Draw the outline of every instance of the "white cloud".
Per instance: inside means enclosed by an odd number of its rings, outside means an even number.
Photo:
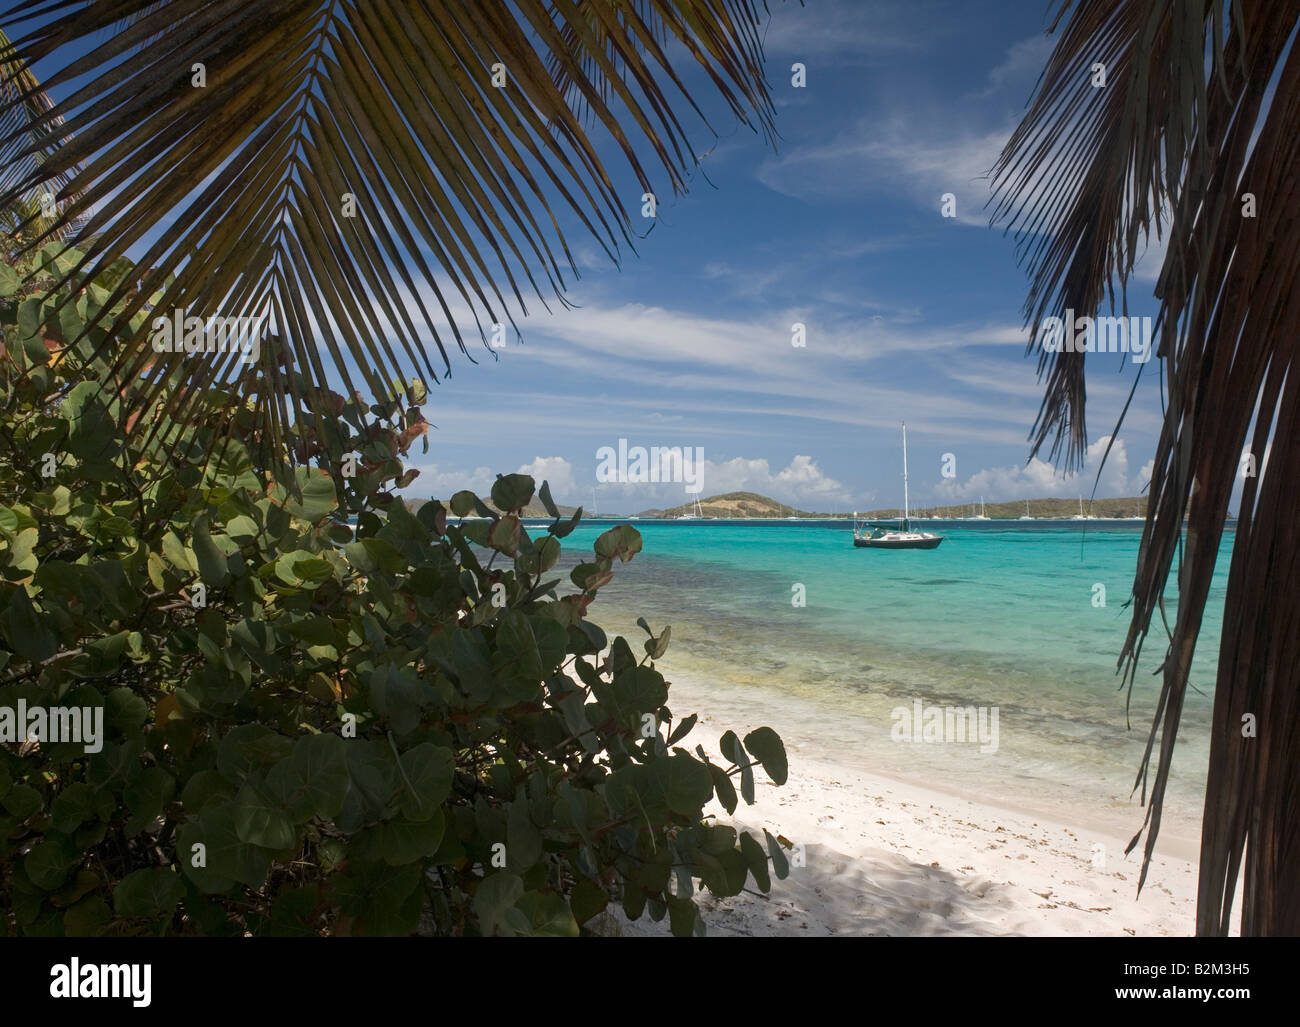
[[[744,436],[767,437],[765,426],[777,418],[793,418],[840,433],[844,427],[893,430],[904,418],[919,438],[937,439],[947,451],[961,437],[1021,453],[1042,394],[1030,361],[1018,359],[1028,337],[1022,326],[1002,322],[940,324],[921,312],[919,321],[872,317],[814,304],[804,310],[753,305],[739,316],[636,303],[610,303],[599,293],[577,310],[558,310],[523,320],[523,345],[513,342],[498,354],[502,362],[520,361],[507,377],[522,388],[494,390],[493,428],[530,439],[543,421],[549,446],[577,460],[578,499],[590,500],[589,439],[612,445],[622,436],[639,445],[720,445],[733,452],[746,446]],[[429,409],[447,452],[481,443],[471,427],[482,423],[481,401],[463,402],[458,391],[436,392]],[[1089,382],[1090,414],[1109,426],[1128,395],[1126,381]],[[483,382],[501,372],[495,367],[458,365],[457,377]],[[803,319],[809,328],[806,348],[791,347],[790,324]],[[540,386],[554,368],[582,386]],[[1134,405],[1125,424],[1151,419],[1144,407]],[[411,494],[428,495],[429,475],[412,486]],[[580,397],[584,416],[572,418],[573,402]],[[720,279],[731,269],[719,263],[713,269]],[[511,467],[525,454],[507,456]],[[758,414],[764,425],[745,422]],[[556,500],[565,499],[556,483]]]
[[[490,467],[482,466],[470,470],[445,468],[435,464],[422,464],[411,460],[405,466],[418,469],[421,473],[403,493],[409,496],[429,497],[445,499],[460,490],[468,489],[483,497],[488,497],[497,474]],[[537,456],[532,461],[517,468],[516,473],[532,475],[539,487],[543,481],[549,481],[553,495],[558,502],[569,502],[565,497],[579,497],[582,490],[576,480],[573,465],[561,456]]]
[[[821,0],[815,5],[784,3],[771,5],[771,18],[764,34],[764,49],[768,56],[808,60],[835,58],[841,63],[861,64],[885,54],[918,50],[927,37],[918,32],[914,12],[909,6],[865,0]],[[773,78],[780,74],[779,68],[772,71]]]
[[[986,97],[1006,87],[1013,87],[1026,81],[1033,83],[1044,69],[1057,41],[1046,35],[1035,35],[1019,41],[1009,47],[1003,60],[988,73],[989,88],[976,95]]]
[[[796,507],[815,510],[850,506],[855,497],[845,485],[824,473],[816,461],[808,455],[795,455],[785,467],[774,470],[767,459],[737,457],[721,461],[703,460],[701,498],[737,491],[755,492]],[[593,488],[597,508],[629,513],[656,507],[671,508],[691,501],[683,483],[598,483],[594,480],[597,463],[594,457],[587,468],[560,456],[538,457],[518,468],[518,473],[529,474],[538,482],[548,481],[557,504],[590,506]],[[408,496],[430,496],[444,499],[460,489],[470,489],[482,496],[488,495],[495,476],[484,466],[471,471],[441,470],[434,465],[425,465],[419,478],[405,491]]]
[[[575,479],[573,465],[560,456],[546,457],[537,456],[532,462],[519,467],[517,473],[532,475],[539,488],[544,480],[549,483],[551,493],[558,503],[560,497],[573,497],[574,501],[579,495],[579,488]]]
[[[888,120],[868,119],[823,146],[808,146],[765,161],[758,171],[759,181],[776,191],[801,198],[851,195],[884,190],[900,193],[926,208],[931,208],[939,219],[943,193],[952,193],[956,198],[956,222],[987,227],[989,212],[984,209],[990,195],[990,172],[1011,132],[1010,124],[981,134],[953,135],[948,123],[936,120],[928,134],[926,118],[898,117]]]
[[[724,493],[744,491],[754,492],[803,509],[825,509],[835,505],[848,506],[853,496],[847,487],[825,473],[811,456],[796,454],[785,467],[774,470],[767,459],[738,457],[720,461],[704,459],[700,479],[703,490],[697,494],[703,499]],[[652,508],[670,508],[690,502],[692,496],[685,491],[685,483],[625,483],[603,483],[597,486],[598,507],[611,507],[628,512]]]
[[[435,464],[423,464],[413,461],[406,463],[407,468],[414,468],[420,471],[419,476],[403,491],[404,495],[446,499],[459,490],[470,489],[480,496],[487,495],[496,476],[487,466],[480,466],[471,471],[459,470],[444,470]]]
[[[811,456],[796,455],[784,469],[773,472],[767,459],[749,459],[738,457],[721,463],[705,462],[705,493],[712,494],[739,491],[756,492],[807,509],[822,509],[826,502],[850,502],[850,493],[842,483],[826,475]],[[820,507],[816,501],[823,501]]]
[[[953,502],[983,498],[995,502],[1029,498],[1089,496],[1096,482],[1096,495],[1101,498],[1138,495],[1147,478],[1140,473],[1131,481],[1128,475],[1128,458],[1124,440],[1116,440],[1102,468],[1100,480],[1096,481],[1097,472],[1111,436],[1104,436],[1087,447],[1082,471],[1062,473],[1051,463],[1035,457],[1025,465],[982,469],[964,480],[960,480],[960,452],[958,456],[958,478],[944,480],[933,491],[937,500]],[[1150,463],[1142,470],[1149,477]]]
[[[970,433],[974,421],[985,443],[1020,445],[1038,399],[1026,389],[1022,409],[1014,409],[994,390],[953,390],[951,375],[962,368],[986,368],[998,359],[987,349],[1022,350],[1027,337],[1021,326],[1004,323],[938,324],[924,312],[871,304],[888,317],[813,300],[803,308],[748,304],[750,312],[736,317],[640,303],[608,303],[598,294],[575,310],[560,309],[521,319],[522,345],[512,337],[505,350],[486,352],[471,346],[481,366],[457,364],[457,379],[495,373],[493,358],[543,365],[525,373],[528,381],[558,367],[568,379],[585,376],[593,382],[619,377],[619,403],[584,394],[587,415],[580,433],[566,414],[571,398],[550,388],[512,393],[512,401],[493,415],[500,426],[531,428],[543,414],[557,418],[546,436],[554,445],[594,427],[614,438],[668,423],[683,423],[693,436],[725,434],[734,443],[741,430],[732,423],[723,431],[714,418],[700,413],[796,417],[835,426],[891,427],[904,418],[938,434]],[[476,423],[482,411],[458,402],[456,393],[435,392],[432,421],[453,433],[461,420]],[[807,324],[807,347],[791,346],[791,324],[797,320]],[[722,262],[710,268],[719,281],[737,271]],[[933,373],[917,374],[918,357],[930,357]],[[636,389],[625,394],[628,372],[633,371]],[[451,304],[458,318],[465,308]]]

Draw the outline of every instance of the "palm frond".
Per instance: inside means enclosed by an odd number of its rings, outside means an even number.
[[[676,108],[695,106],[656,40],[674,38],[691,54],[737,118],[770,134],[773,111],[763,80],[755,0],[387,0],[83,0],[17,4],[0,16],[0,26],[46,18],[15,41],[33,63],[107,33],[107,38],[49,78],[47,89],[70,88],[67,98],[26,121],[24,132],[44,133],[61,123],[59,138],[0,192],[0,202],[60,180],[69,218],[85,218],[86,270],[102,268],[134,248],[143,272],[127,306],[112,333],[149,302],[204,318],[267,315],[286,365],[306,388],[339,378],[351,392],[361,383],[381,402],[413,372],[435,381],[451,371],[450,348],[470,354],[462,328],[472,323],[485,343],[488,328],[528,313],[527,296],[560,298],[577,270],[561,225],[581,225],[616,263],[633,238],[626,204],[652,188],[650,159],[677,192],[694,158]],[[181,391],[145,342],[146,328],[120,354],[115,372],[150,382],[141,399],[182,419],[205,385],[235,379],[235,360],[192,362]],[[640,187],[630,198],[616,187],[600,151],[610,138]],[[12,130],[2,143],[22,155],[39,152]],[[574,110],[578,97],[597,130],[589,131]]]
[[[54,197],[69,186],[73,174],[67,171],[25,188],[14,188],[25,179],[38,178],[48,145],[45,133],[52,133],[56,140],[62,135],[62,119],[48,116],[54,104],[5,34],[0,31],[0,138],[6,141],[0,145],[0,192],[9,198],[0,205],[0,231],[11,236],[21,233],[37,238],[60,240],[80,230],[77,223],[59,219]]]
[[[1300,50],[1294,46],[1300,13],[1295,4],[1205,0],[1080,0],[1062,6],[1057,26],[1072,8],[1027,115],[1004,151],[995,172],[1001,194],[998,211],[1016,226],[1033,278],[1027,311],[1032,320],[1057,307],[1095,313],[1117,283],[1121,296],[1147,233],[1168,218],[1168,246],[1156,289],[1166,407],[1133,589],[1133,617],[1120,659],[1130,690],[1140,653],[1177,558],[1178,607],[1161,671],[1162,685],[1138,783],[1145,796],[1150,758],[1160,742],[1148,808],[1142,880],[1154,849],[1195,648],[1244,450],[1254,456],[1255,475],[1246,477],[1232,555],[1216,683],[1201,852],[1197,929],[1200,934],[1227,934],[1237,879],[1244,867],[1243,934],[1300,933],[1300,751],[1300,667],[1296,626],[1300,621],[1300,534],[1293,529],[1300,496],[1300,380],[1300,256],[1295,242],[1300,209]],[[1084,444],[1084,354],[1043,355],[1039,365],[1048,375],[1035,446],[1054,429],[1076,459]],[[1107,64],[1108,86],[1094,89],[1087,71],[1098,61]],[[1259,216],[1250,216],[1246,193],[1254,196]]]

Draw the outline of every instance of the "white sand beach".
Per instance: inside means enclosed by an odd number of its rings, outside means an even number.
[[[1140,898],[1136,893],[1142,851],[1124,855],[1124,847],[1142,818],[1135,807],[1131,826],[1117,823],[1109,833],[1085,816],[1049,819],[1035,813],[995,807],[919,784],[832,765],[817,742],[783,730],[778,719],[763,720],[783,735],[789,757],[789,780],[778,788],[757,771],[756,805],[740,804],[732,818],[714,804],[719,821],[760,834],[763,827],[801,847],[802,862],[766,896],[746,893],[720,901],[704,892],[700,899],[710,936],[897,936],[940,935],[1003,936],[1190,936],[1194,930],[1196,882],[1195,850],[1176,836],[1158,849]],[[686,742],[703,744],[714,758],[718,734],[730,727],[742,734],[761,722],[742,723],[739,709],[698,683],[675,678],[670,699],[679,710],[700,710],[700,723]],[[665,935],[668,924],[642,920],[621,925],[624,936]]]

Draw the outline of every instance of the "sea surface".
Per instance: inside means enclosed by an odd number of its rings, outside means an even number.
[[[946,537],[933,552],[854,549],[849,520],[601,521],[585,522],[564,541],[563,591],[572,591],[566,572],[612,523],[632,523],[642,534],[644,549],[602,589],[588,616],[611,633],[626,634],[638,653],[646,634],[634,624],[643,615],[656,632],[671,624],[671,647],[659,665],[667,677],[689,679],[696,706],[714,702],[725,711],[760,710],[796,745],[828,762],[913,780],[974,798],[1137,831],[1145,811],[1133,790],[1160,688],[1156,671],[1166,650],[1162,627],[1152,627],[1130,697],[1115,669],[1130,618],[1126,609],[1142,527],[1139,521],[933,521],[922,525]],[[1162,835],[1191,844],[1198,837],[1218,641],[1232,536],[1229,532],[1214,580],[1177,746]],[[997,708],[997,746],[955,739],[924,741],[924,716],[933,707],[984,707],[986,732]],[[901,739],[902,723],[912,724],[919,700],[922,714],[914,742]],[[1172,584],[1166,595],[1172,624],[1177,601]]]

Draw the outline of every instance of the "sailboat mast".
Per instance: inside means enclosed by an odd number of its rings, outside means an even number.
[[[904,521],[908,521],[909,515],[908,477],[907,468],[906,424],[902,423],[903,445],[903,465],[904,487],[905,498]]]

